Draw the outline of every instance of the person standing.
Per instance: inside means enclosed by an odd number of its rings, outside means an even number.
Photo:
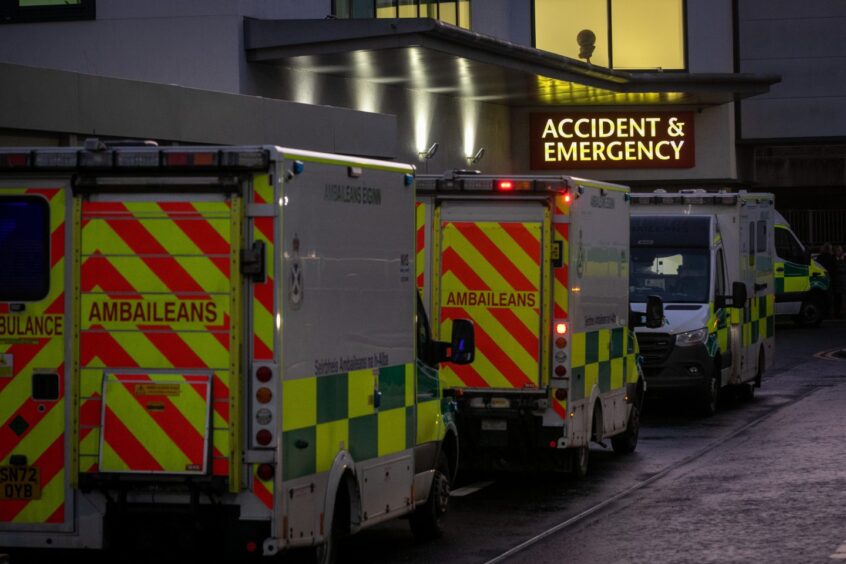
[[[846,254],[842,245],[837,245],[834,249],[834,270],[831,274],[833,297],[833,317],[840,318],[843,316],[843,306],[846,301],[844,294],[846,294]]]
[[[826,242],[821,246],[821,251],[815,260],[826,269],[829,279],[829,287],[826,305],[829,313],[829,317],[835,317],[838,312],[837,306],[840,289],[837,283],[835,274],[836,268],[836,263],[831,242]]]

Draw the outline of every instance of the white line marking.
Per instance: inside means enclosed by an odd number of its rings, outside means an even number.
[[[450,494],[451,497],[461,497],[469,495],[487,487],[494,483],[493,481],[485,481],[483,482],[477,482],[473,484],[451,491]]]
[[[846,560],[846,542],[845,542],[839,546],[834,553],[830,555],[830,559],[842,560]]]

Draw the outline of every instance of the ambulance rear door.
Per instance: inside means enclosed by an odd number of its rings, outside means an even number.
[[[432,268],[441,275],[432,277],[433,295],[438,301],[435,313],[441,339],[449,340],[449,328],[453,319],[472,319],[475,325],[476,359],[471,365],[443,365],[441,373],[445,388],[536,389],[543,385],[541,354],[543,333],[544,311],[549,305],[543,291],[545,277],[544,248],[550,235],[550,217],[546,197],[537,199],[515,200],[442,200],[435,211],[434,222],[437,230],[435,255],[440,260]]]

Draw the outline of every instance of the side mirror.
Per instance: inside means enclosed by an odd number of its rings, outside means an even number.
[[[471,321],[464,319],[454,319],[452,326],[452,335],[448,350],[443,351],[441,361],[457,364],[468,364],[473,362],[475,355],[475,339],[474,326]]]
[[[653,295],[647,297],[645,320],[645,324],[647,328],[653,329],[663,327],[664,315],[663,303],[660,297]]]
[[[629,328],[632,329],[645,326],[652,329],[662,327],[664,322],[664,316],[663,303],[660,297],[653,295],[647,297],[646,308],[645,314],[629,310]]]
[[[732,303],[731,307],[736,308],[742,308],[745,306],[747,299],[747,290],[745,284],[742,282],[734,282],[732,285]]]

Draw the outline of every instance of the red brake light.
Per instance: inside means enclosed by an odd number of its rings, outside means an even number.
[[[559,401],[564,401],[567,399],[568,395],[568,390],[565,388],[557,388],[555,391],[555,399]]]
[[[263,463],[258,466],[257,471],[257,475],[260,479],[264,481],[268,481],[272,479],[274,474],[272,465],[267,463]]]
[[[262,429],[257,432],[256,437],[256,441],[259,445],[266,446],[270,444],[273,437],[271,432],[266,429]]]
[[[566,347],[567,343],[567,340],[563,337],[559,337],[555,340],[555,344],[557,348],[562,348]]]
[[[272,370],[267,366],[262,366],[257,369],[256,373],[256,377],[258,381],[264,383],[269,381],[272,377]]]
[[[564,202],[569,204],[571,202],[572,198],[572,197],[569,192],[564,194]]]
[[[565,322],[559,322],[555,324],[555,333],[558,335],[564,335],[566,334],[568,330],[567,323]]]
[[[556,376],[560,377],[564,377],[567,373],[567,371],[565,367],[560,365],[555,367],[555,372]]]
[[[497,184],[497,188],[500,190],[506,191],[511,190],[515,187],[512,181],[502,180],[504,181],[499,181]]]

